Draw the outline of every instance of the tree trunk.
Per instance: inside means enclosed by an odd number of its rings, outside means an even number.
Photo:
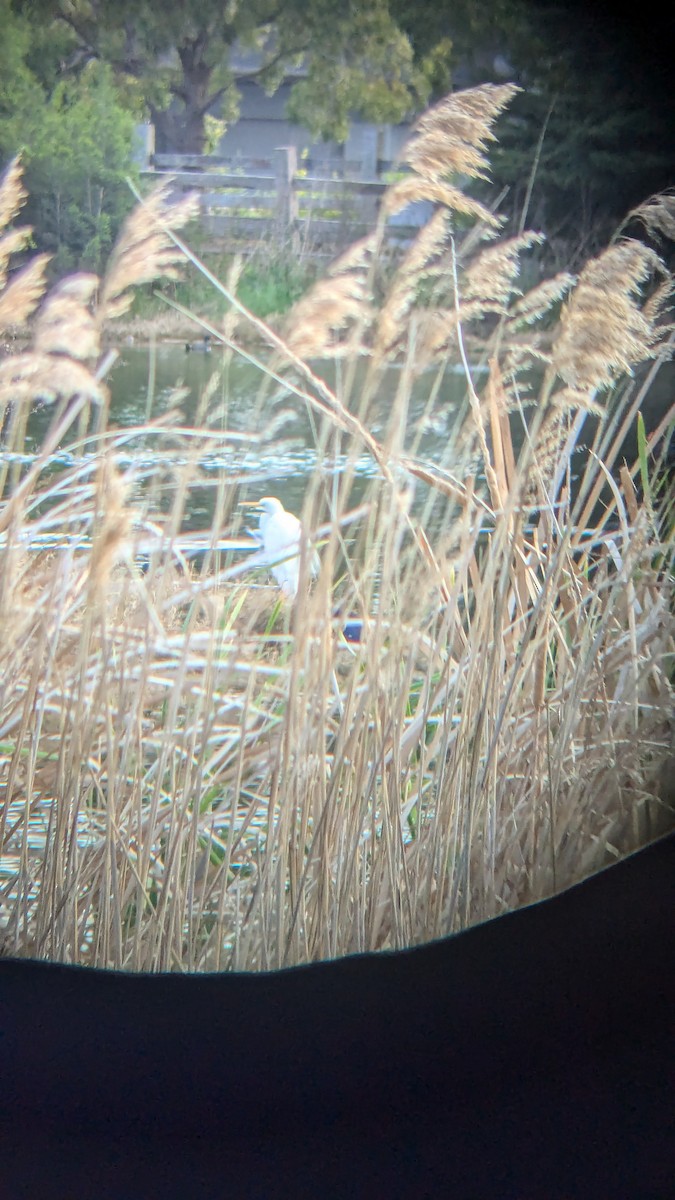
[[[172,88],[173,98],[168,108],[161,111],[151,106],[151,114],[155,129],[155,148],[158,153],[198,154],[204,153],[205,137],[205,116],[209,106],[212,69],[201,58],[202,47],[197,41],[179,49],[179,53],[182,69],[182,79]]]
[[[203,154],[205,140],[204,115],[190,111],[181,102],[173,101],[168,109],[160,111],[151,106],[150,111],[155,130],[155,149],[157,153],[164,154],[174,153],[181,154]]]

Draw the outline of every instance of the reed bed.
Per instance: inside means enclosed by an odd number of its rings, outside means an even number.
[[[667,318],[672,283],[659,256],[637,240],[619,239],[574,277],[565,274],[523,290],[520,264],[539,236],[502,237],[499,216],[457,184],[487,174],[486,148],[514,89],[487,86],[451,96],[423,117],[404,158],[408,174],[388,190],[374,234],[352,247],[295,307],[282,337],[251,316],[236,299],[236,280],[211,280],[226,309],[222,323],[200,324],[223,348],[190,427],[179,406],[130,431],[111,420],[103,340],[140,283],[174,274],[191,254],[178,233],[193,211],[161,189],[131,215],[103,279],[74,275],[45,294],[43,259],[33,259],[7,283],[8,258],[28,237],[12,226],[23,199],[19,164],[11,164],[0,189],[1,321],[33,318],[30,348],[0,360],[0,764],[1,934],[4,953],[136,970],[262,969],[427,941],[549,894],[637,847],[674,821],[667,769],[673,741],[672,506],[664,480],[669,413],[649,436],[640,424],[638,460],[622,465],[619,451],[673,338]],[[255,358],[236,338],[243,328],[261,336],[260,394],[309,409],[323,458],[347,456],[341,474],[316,469],[305,498],[303,522],[320,550],[321,572],[287,605],[245,565],[237,465],[219,478],[214,517],[197,566],[181,552],[186,509],[205,454],[216,445],[241,454],[246,440],[228,428],[223,388],[232,354]],[[432,462],[418,454],[422,428],[444,411],[446,374],[460,364],[466,399],[444,456]],[[384,275],[386,221],[402,206],[420,197],[434,200],[434,216]],[[51,424],[37,450],[26,442],[34,405],[51,405]],[[365,495],[354,500],[354,462],[365,452],[375,467]],[[429,381],[424,416],[410,419],[411,386]],[[349,645],[340,632],[349,613],[363,620],[362,642]],[[372,416],[397,367],[383,428]],[[155,448],[129,467],[128,447]],[[264,438],[252,401],[250,439]],[[653,367],[638,386],[631,373],[649,359]]]

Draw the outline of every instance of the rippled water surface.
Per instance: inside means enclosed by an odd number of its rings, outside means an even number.
[[[240,482],[247,498],[270,493],[278,495],[287,507],[299,509],[309,478],[318,464],[329,478],[344,469],[351,442],[334,434],[326,438],[322,419],[300,398],[268,377],[260,368],[236,356],[227,362],[218,348],[209,353],[186,352],[184,343],[144,347],[123,347],[107,379],[112,395],[110,426],[139,426],[172,408],[178,408],[180,425],[203,429],[197,418],[200,399],[208,391],[209,429],[228,432],[231,436],[214,440],[213,450],[200,453],[199,464],[204,480],[189,498],[190,522],[203,527],[212,512],[214,485],[223,472]],[[448,444],[466,398],[466,381],[460,370],[447,369],[429,412],[428,399],[436,380],[433,372],[416,380],[407,412],[401,446],[438,465],[453,466]],[[367,429],[379,440],[388,440],[401,372],[392,368],[384,375],[366,418]],[[180,465],[180,455],[167,437],[133,436],[118,454],[119,466],[148,468],[160,453]],[[669,363],[661,369],[642,406],[648,433],[672,403],[675,371]],[[45,408],[32,416],[27,450],[36,450],[52,416]],[[371,455],[363,448],[354,465],[356,479],[366,480],[377,471]],[[342,395],[342,382],[331,365],[318,371]],[[348,401],[351,411],[358,411],[360,379],[358,373]],[[66,444],[61,451],[61,462],[73,457]],[[478,389],[485,381],[480,368],[474,377]],[[633,451],[635,437],[628,437],[627,454]],[[519,441],[518,420],[514,424],[514,440]]]
[[[217,485],[224,477],[242,487],[242,497],[253,498],[266,494],[277,494],[287,508],[299,510],[310,477],[318,465],[327,480],[340,474],[354,448],[350,438],[338,436],[300,397],[268,378],[260,369],[237,357],[227,363],[217,348],[210,353],[186,353],[184,345],[163,344],[153,350],[146,347],[124,347],[107,380],[112,394],[110,426],[132,428],[177,407],[176,423],[196,429],[204,428],[198,421],[199,399],[209,392],[207,427],[215,433],[227,431],[230,437],[214,437],[212,448],[200,449],[199,460],[200,485],[192,488],[187,507],[188,527],[203,528],[209,525]],[[419,380],[405,418],[404,447],[440,464],[447,456],[449,437],[467,388],[461,375],[446,373],[431,413],[424,417],[432,379]],[[150,471],[159,454],[177,467],[186,461],[186,446],[165,435],[132,436],[115,454],[120,469],[135,467],[140,475]],[[381,441],[388,437],[400,372],[392,369],[382,382],[367,419],[368,430]],[[372,456],[363,448],[353,461],[356,498],[376,469]],[[45,408],[32,416],[27,450],[35,452],[49,424],[51,413]],[[73,448],[65,444],[56,452],[55,461],[65,464],[76,461]],[[359,405],[358,379],[352,390],[351,406],[354,411]],[[334,386],[335,370],[331,366],[325,376]]]

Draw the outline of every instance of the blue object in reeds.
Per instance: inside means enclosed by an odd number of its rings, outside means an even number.
[[[362,619],[355,617],[350,617],[343,626],[342,633],[345,640],[351,643],[360,643],[363,636],[364,623]]]

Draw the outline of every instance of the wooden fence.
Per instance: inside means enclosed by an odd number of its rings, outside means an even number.
[[[218,156],[178,155],[153,155],[152,168],[141,171],[141,178],[152,181],[169,174],[176,192],[198,191],[200,195],[203,229],[217,240],[274,234],[281,239],[300,234],[314,243],[338,244],[362,235],[373,227],[386,183],[380,180],[332,177],[318,177],[298,168],[295,147],[283,147],[275,150],[273,160],[260,160],[237,164]],[[387,225],[391,237],[404,241],[429,218],[429,206],[418,203],[410,206]]]

